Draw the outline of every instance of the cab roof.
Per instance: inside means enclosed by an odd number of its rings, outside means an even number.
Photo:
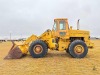
[[[69,20],[66,18],[56,18],[53,20]]]

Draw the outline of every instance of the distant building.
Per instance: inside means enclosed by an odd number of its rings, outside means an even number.
[[[90,37],[90,39],[100,39],[100,38],[96,37]]]
[[[12,40],[8,39],[0,39],[0,42],[12,41],[25,41],[27,39],[25,38],[21,38],[17,39],[10,39]]]

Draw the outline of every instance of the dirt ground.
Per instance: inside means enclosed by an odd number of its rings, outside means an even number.
[[[32,58],[29,54],[26,56],[20,59],[5,60],[3,59],[7,54],[12,44],[10,43],[12,42],[6,42],[0,43],[0,75],[100,75],[100,40],[92,40],[93,43],[94,41],[95,47],[94,49],[89,49],[88,55],[84,58],[82,59],[78,59],[72,58],[69,54],[64,51],[63,52],[55,51],[49,51],[47,55],[43,58]]]

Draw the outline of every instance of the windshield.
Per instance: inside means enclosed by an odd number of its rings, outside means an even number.
[[[57,25],[55,21],[54,24],[53,29],[56,30],[57,30]]]

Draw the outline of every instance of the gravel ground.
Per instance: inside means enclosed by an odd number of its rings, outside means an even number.
[[[7,54],[9,50],[12,45],[11,42],[6,42],[0,43],[0,75],[100,75],[100,40],[93,40],[91,41],[95,43],[95,47],[94,49],[90,49],[87,56],[86,57],[82,59],[78,59],[72,58],[69,54],[64,51],[51,51],[49,50],[47,55],[43,58],[33,58],[29,55],[31,54],[26,54],[28,55],[20,59],[16,59],[6,60],[3,59]]]

